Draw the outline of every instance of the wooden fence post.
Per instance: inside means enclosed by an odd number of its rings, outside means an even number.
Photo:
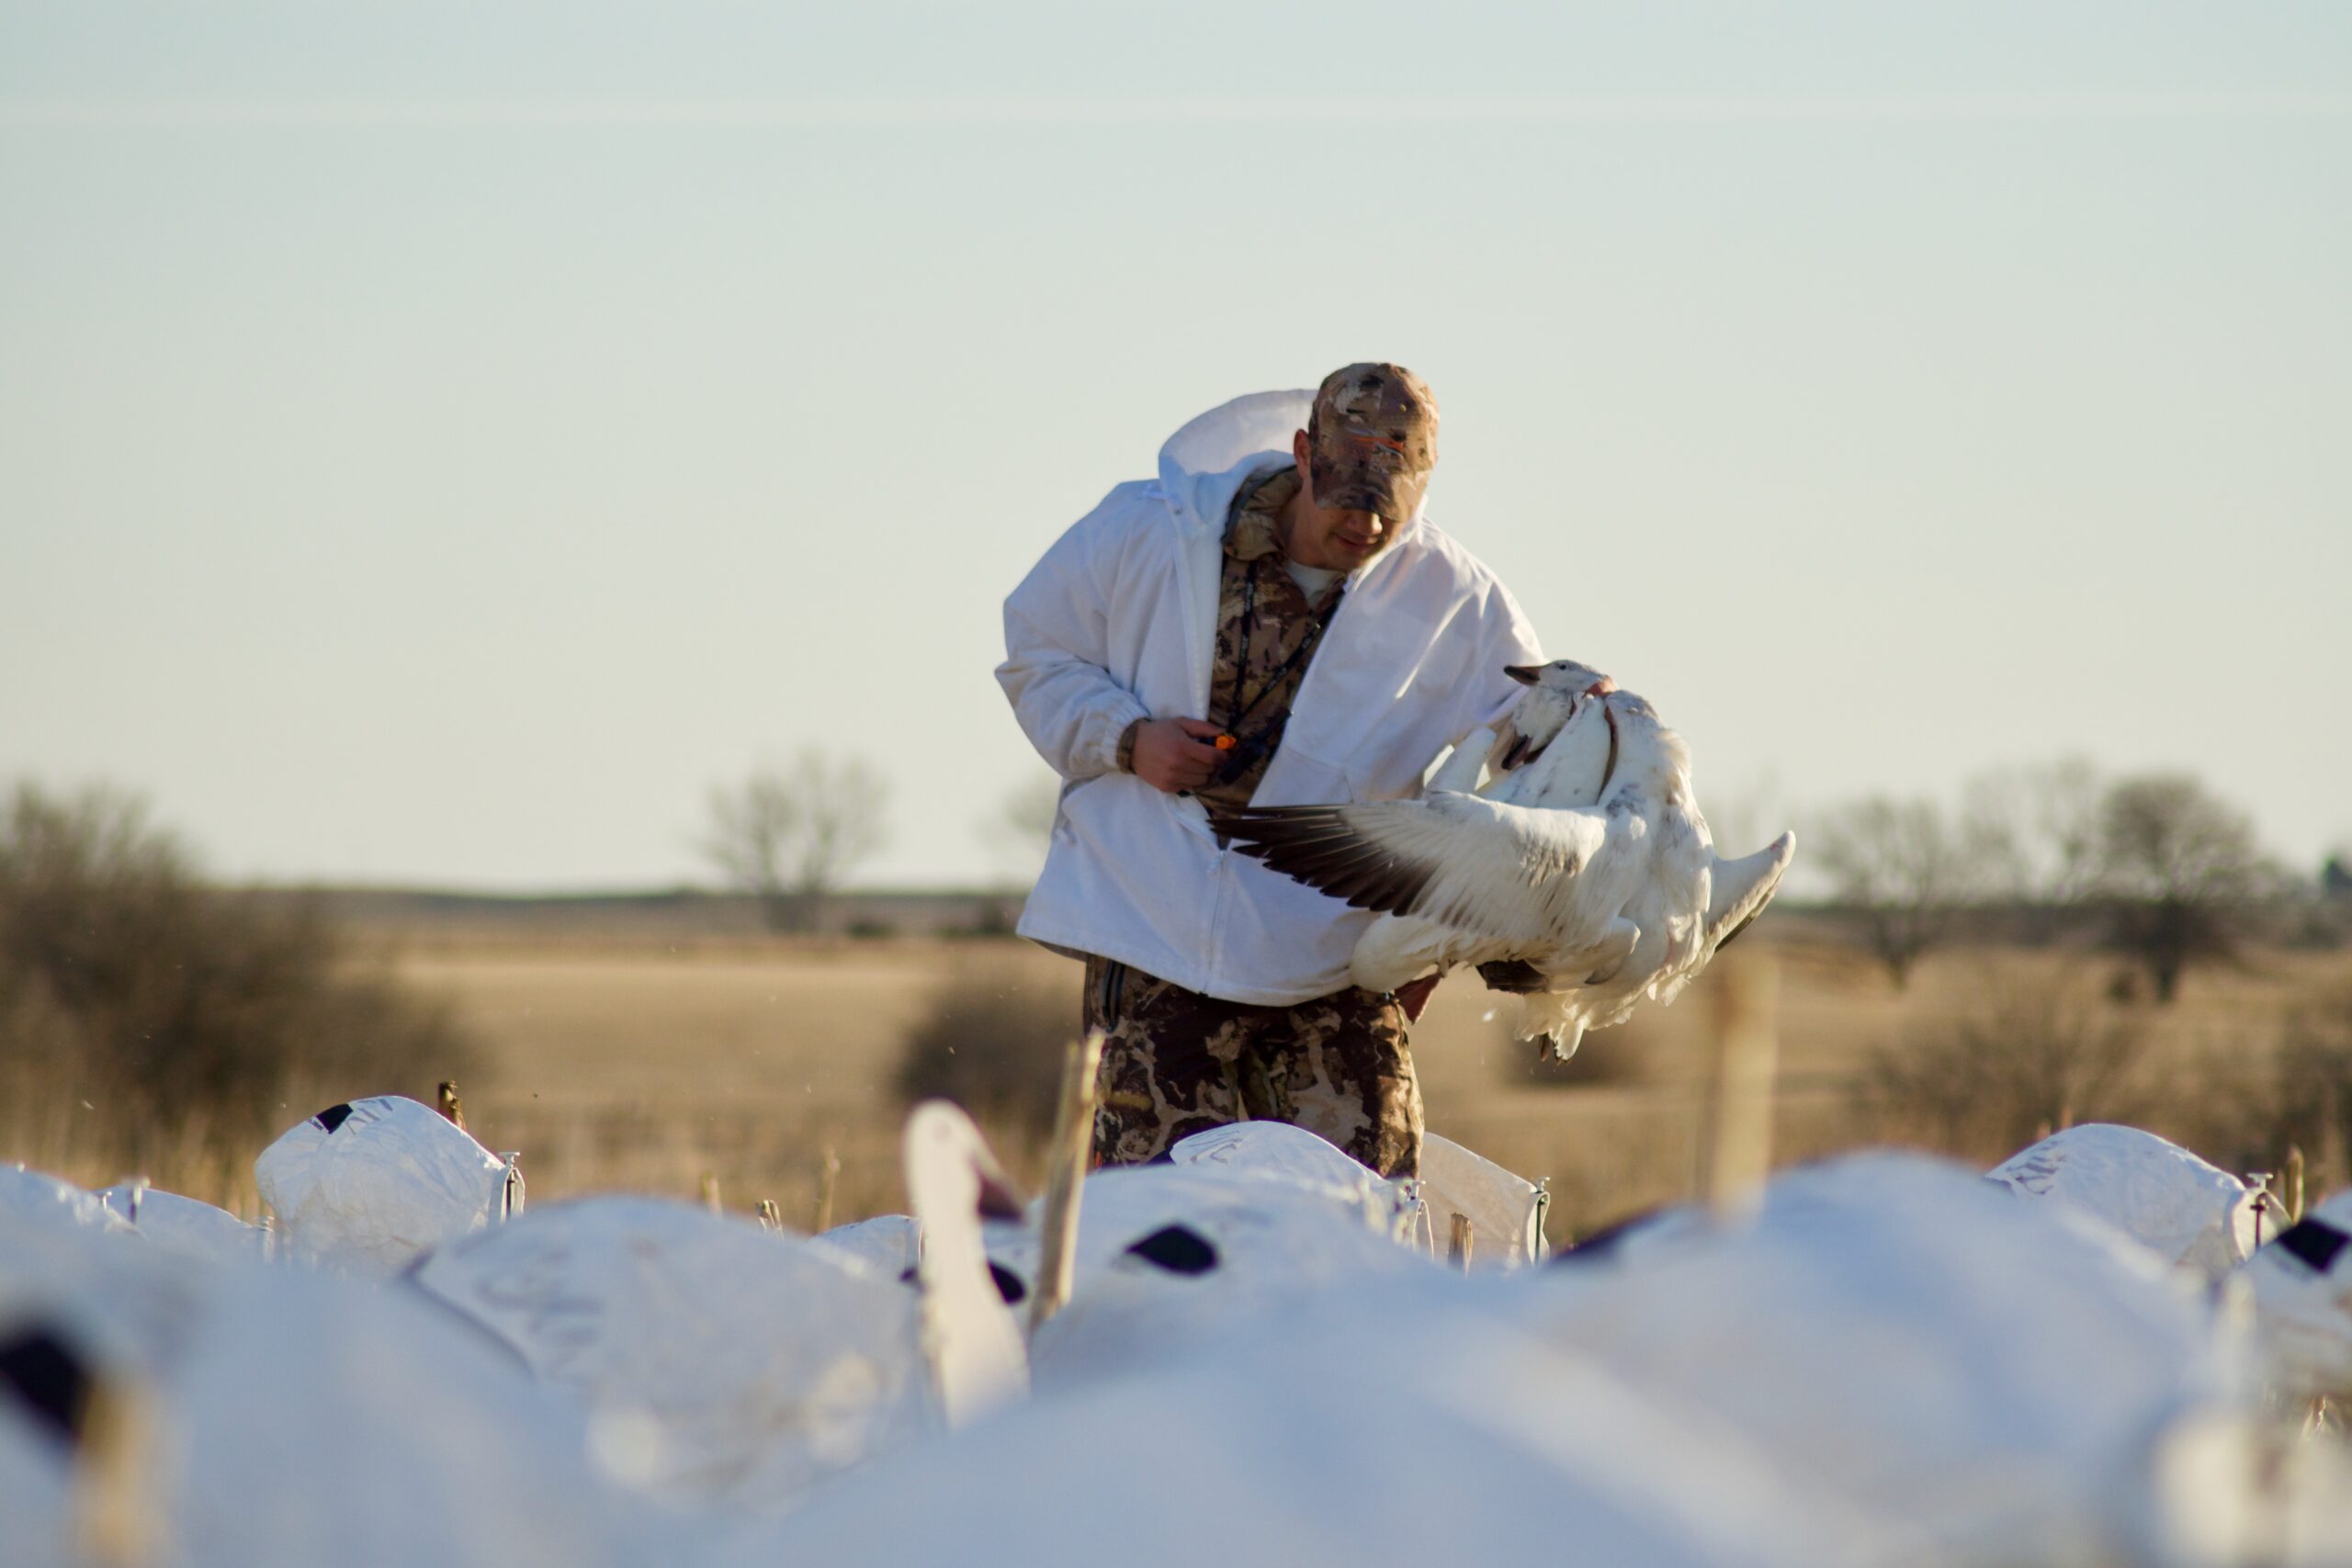
[[[819,1190],[811,1235],[820,1235],[831,1228],[838,1177],[841,1169],[841,1161],[836,1148],[829,1145],[825,1151],[820,1176]]]
[[[1706,1104],[1706,1135],[1702,1142],[1701,1194],[1719,1224],[1747,1212],[1770,1168],[1777,1057],[1778,968],[1770,955],[1745,955],[1726,967],[1716,993],[1716,1045],[1713,1075]]]

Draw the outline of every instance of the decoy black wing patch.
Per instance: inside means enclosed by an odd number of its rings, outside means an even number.
[[[1125,1248],[1126,1253],[1170,1273],[1190,1276],[1203,1275],[1217,1267],[1220,1258],[1214,1243],[1183,1224],[1170,1224],[1136,1241]]]

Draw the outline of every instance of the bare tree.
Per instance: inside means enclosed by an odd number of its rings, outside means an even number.
[[[2246,814],[2207,792],[2199,780],[2185,774],[2154,774],[2119,781],[2103,796],[2099,822],[2099,890],[2109,909],[2114,942],[2144,968],[2159,1003],[2170,1002],[2188,966],[2231,956],[2250,910],[2272,877]]]
[[[2099,865],[2102,781],[2094,764],[2077,756],[2045,763],[2002,769],[1977,775],[1963,787],[1962,832],[1978,862],[1988,890],[2014,902],[2022,912],[2027,933],[2037,942],[2050,942],[2070,911],[2078,909],[2096,886]]]
[[[1868,946],[1901,988],[1920,956],[1948,938],[1959,909],[1980,883],[1963,831],[1931,800],[1871,796],[1825,813],[1812,833],[1811,861],[1831,880],[1834,897],[1860,921]]]
[[[738,887],[758,897],[766,924],[777,931],[823,930],[828,901],[852,869],[884,844],[887,784],[880,773],[859,758],[831,761],[814,749],[806,749],[787,769],[757,768],[739,785],[714,788],[709,797],[711,828],[701,847],[708,860]]]

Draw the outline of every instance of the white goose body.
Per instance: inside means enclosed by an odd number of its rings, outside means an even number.
[[[2136,1127],[2087,1122],[2053,1134],[1991,1169],[1986,1179],[2026,1200],[2064,1203],[2091,1213],[2177,1265],[2217,1282],[2253,1255],[2260,1230],[2255,1193],[2244,1182],[2177,1145]]]
[[[395,1275],[435,1247],[492,1226],[507,1214],[510,1167],[435,1109],[401,1096],[375,1096],[334,1105],[288,1129],[257,1156],[254,1169],[259,1194],[278,1220],[280,1240],[290,1256],[366,1274]]]
[[[442,1247],[414,1271],[417,1285],[509,1343],[543,1381],[581,1395],[619,1441],[622,1477],[644,1490],[679,1502],[772,1506],[789,1505],[834,1473],[912,1440],[937,1425],[957,1426],[1026,1391],[1026,1360],[1019,1331],[993,1285],[980,1238],[979,1208],[997,1179],[984,1142],[960,1110],[933,1101],[912,1112],[903,1143],[906,1175],[923,1240],[916,1291],[893,1262],[871,1263],[839,1245],[769,1232],[744,1219],[664,1199],[608,1195],[537,1206],[521,1218]]]
[[[2260,1247],[2244,1269],[2256,1303],[2259,1340],[2268,1379],[2280,1393],[2298,1398],[2352,1399],[2352,1189],[2336,1192]]]
[[[1418,800],[1243,809],[1214,819],[1244,852],[1351,904],[1384,912],[1355,946],[1351,971],[1356,985],[1385,991],[1455,964],[1509,961],[1532,964],[1544,984],[1525,998],[1519,1033],[1549,1037],[1558,1056],[1572,1055],[1585,1030],[1622,1022],[1643,998],[1668,1002],[1768,901],[1794,851],[1788,832],[1756,855],[1727,863],[1716,855],[1691,788],[1687,748],[1646,703],[1578,664],[1546,665],[1522,707],[1542,696],[1570,708],[1547,746],[1473,794],[1466,775],[1490,750],[1476,739],[1461,748]]]
[[[1353,1282],[1372,1289],[1377,1281],[1427,1271],[1428,1258],[1408,1244],[1408,1194],[1310,1132],[1276,1122],[1248,1122],[1201,1133],[1176,1144],[1167,1163],[1102,1169],[1085,1177],[1069,1303],[1037,1330],[1030,1348],[1039,1387],[1065,1389],[1163,1362],[1187,1346],[1235,1333],[1239,1320],[1267,1321],[1314,1291]],[[1037,1278],[1040,1233],[1033,1226],[991,1228],[990,1256],[1000,1268],[1025,1283]]]

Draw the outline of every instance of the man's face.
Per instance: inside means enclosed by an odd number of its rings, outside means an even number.
[[[1351,572],[1371,561],[1396,541],[1400,524],[1366,510],[1327,510],[1315,503],[1308,436],[1300,430],[1294,438],[1294,456],[1302,483],[1285,547],[1290,558],[1306,567]]]

